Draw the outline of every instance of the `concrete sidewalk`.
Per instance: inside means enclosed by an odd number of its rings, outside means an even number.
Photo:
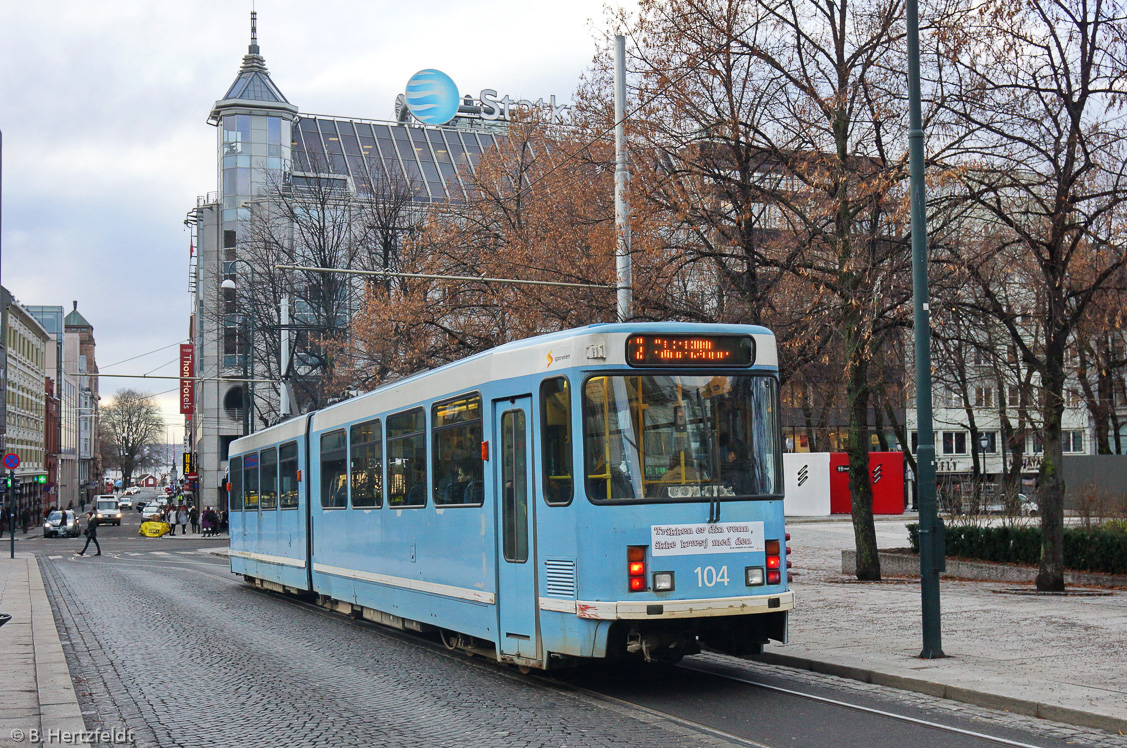
[[[790,617],[790,644],[768,646],[764,660],[1071,724],[1127,733],[1127,590],[1103,590],[1096,596],[1034,595],[1032,586],[1001,582],[941,581],[943,659],[919,660],[922,638],[920,586],[917,581],[889,580],[877,584],[859,583],[841,573],[841,550],[854,548],[853,529],[848,516],[836,521],[788,519],[796,607]],[[908,546],[906,523],[915,518],[877,521],[878,544],[882,549]]]
[[[21,745],[39,745],[31,740],[37,730],[40,743],[52,732],[75,734],[85,729],[69,671],[36,559],[32,554],[18,554],[11,560],[6,552],[0,559],[0,613],[11,614],[12,620],[0,628],[0,650],[4,653],[3,682],[0,686],[0,740],[7,741],[22,731]]]

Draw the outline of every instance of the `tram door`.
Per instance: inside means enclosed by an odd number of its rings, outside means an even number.
[[[531,445],[531,397],[525,396],[494,401],[494,415],[495,455],[491,455],[496,489],[496,518],[499,543],[497,602],[501,653],[539,659],[535,548],[533,526],[534,519],[533,480]]]

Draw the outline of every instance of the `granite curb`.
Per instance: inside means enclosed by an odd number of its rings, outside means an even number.
[[[1011,712],[1078,726],[1100,729],[1121,734],[1127,733],[1127,718],[1082,710],[922,679],[805,657],[769,652],[753,657],[761,662],[815,672],[956,701],[981,707]]]
[[[941,577],[983,581],[1025,583],[1034,583],[1038,571],[1036,567],[994,563],[969,561],[945,558],[946,571],[941,573]],[[879,551],[878,555],[882,573],[892,576],[919,576],[920,570],[919,556],[914,554]],[[1065,571],[1065,584],[1076,585],[1127,588],[1127,577],[1083,572]],[[854,575],[856,567],[856,551],[842,549],[842,575]]]

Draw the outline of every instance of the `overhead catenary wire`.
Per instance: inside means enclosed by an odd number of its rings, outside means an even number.
[[[169,348],[188,342],[182,340],[153,350],[145,353],[141,354],[116,362],[112,364],[104,365],[99,368],[108,368],[141,358],[166,350]]]
[[[544,281],[501,278],[482,276],[464,276],[398,272],[374,270],[362,270],[331,268],[308,266],[275,264],[275,269],[344,274],[410,278],[433,280],[470,281],[524,285],[554,286],[580,288],[615,289],[615,284],[596,284],[554,281]]]

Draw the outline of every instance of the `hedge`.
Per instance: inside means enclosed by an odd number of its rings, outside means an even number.
[[[996,527],[950,526],[946,528],[946,556],[1006,563],[1039,565],[1041,556],[1041,529],[1037,527]],[[1064,564],[1066,569],[1109,574],[1127,574],[1127,534],[1116,527],[1098,527],[1093,529],[1067,528],[1064,532]],[[914,523],[907,526],[913,552],[919,553],[919,525]]]

